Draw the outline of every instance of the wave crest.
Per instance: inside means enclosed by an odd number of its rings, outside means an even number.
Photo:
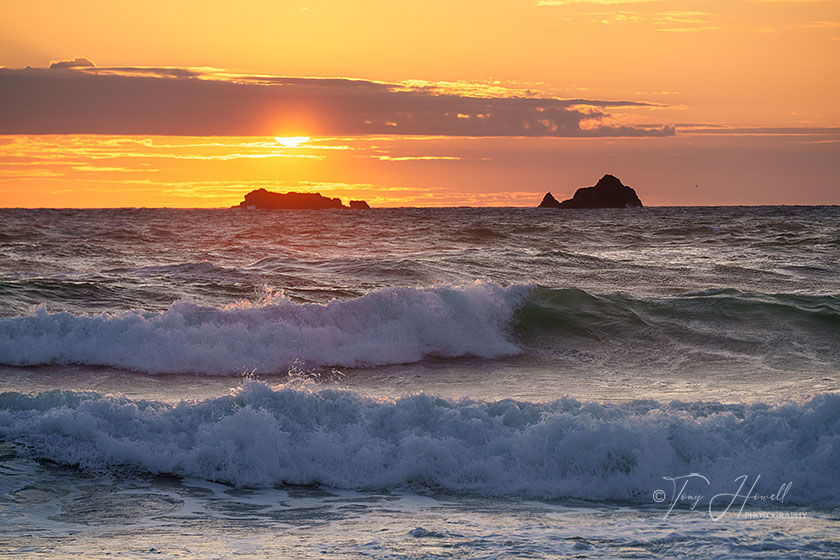
[[[476,356],[490,358],[519,353],[518,347],[509,340],[508,330],[513,314],[530,290],[527,286],[502,287],[492,283],[477,283],[462,288],[442,287],[424,289],[398,288],[376,291],[356,299],[322,304],[296,303],[284,298],[272,298],[259,305],[230,306],[223,309],[181,302],[160,313],[133,311],[114,314],[76,315],[67,312],[49,313],[42,306],[31,316],[0,319],[0,363],[11,365],[81,364],[117,367],[147,372],[227,374],[244,372],[279,373],[296,364],[306,367],[336,366],[353,367],[415,362],[427,357]]]
[[[662,404],[649,400],[610,405],[564,399],[550,403],[457,401],[420,394],[393,400],[365,398],[351,391],[278,389],[252,380],[226,396],[203,401],[172,404],[96,394],[54,391],[36,395],[0,394],[0,437],[25,445],[34,456],[94,470],[131,469],[214,480],[242,486],[265,487],[286,484],[319,484],[342,488],[373,489],[420,486],[495,495],[622,500],[650,503],[652,490],[665,487],[662,477],[701,473],[713,482],[706,495],[732,490],[736,477],[762,475],[755,492],[768,494],[784,483],[793,482],[787,502],[817,505],[840,505],[836,476],[840,453],[840,394],[824,394],[799,403],[738,405],[704,402]]]
[[[659,357],[656,367],[696,367],[709,369],[709,357],[722,364],[741,363],[781,371],[815,366],[834,368],[840,361],[835,335],[840,324],[840,298],[832,295],[758,294],[723,288],[668,297],[643,298],[621,293],[595,294],[576,288],[553,289],[531,285],[501,286],[488,281],[461,287],[397,288],[374,291],[361,297],[324,304],[297,303],[277,293],[256,303],[244,302],[219,308],[180,301],[163,312],[132,311],[91,315],[51,313],[41,306],[33,315],[0,319],[0,365],[80,364],[116,367],[152,373],[240,374],[248,371],[263,374],[286,373],[289,368],[362,367],[416,362],[429,358],[477,357],[495,358],[523,353],[552,357],[620,359],[627,366],[649,367],[651,353]]]

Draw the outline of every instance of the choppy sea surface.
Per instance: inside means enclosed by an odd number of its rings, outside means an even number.
[[[253,558],[274,557],[403,558],[674,558],[835,558],[840,556],[840,207],[730,207],[573,210],[459,208],[288,211],[132,209],[98,210],[0,210],[0,554],[21,557]]]

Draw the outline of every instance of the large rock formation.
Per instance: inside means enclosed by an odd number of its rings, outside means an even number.
[[[367,201],[359,200],[351,200],[348,206],[352,209],[370,209],[370,206],[365,202]]]
[[[607,174],[602,177],[595,186],[577,189],[573,198],[557,203],[551,193],[547,193],[539,207],[573,208],[578,209],[643,207],[642,203],[634,190],[630,187],[623,185],[617,177]]]
[[[324,197],[319,193],[300,193],[296,192],[278,193],[267,191],[264,187],[245,194],[245,198],[238,206],[242,208],[273,209],[343,209],[348,207],[343,206],[340,199]],[[363,201],[353,201],[350,208],[357,208],[362,203],[366,209],[368,204]]]
[[[560,208],[561,206],[560,202],[556,200],[550,192],[547,192],[542,201],[538,207],[541,208]]]

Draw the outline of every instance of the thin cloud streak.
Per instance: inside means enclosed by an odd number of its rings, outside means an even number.
[[[405,161],[459,161],[464,158],[451,156],[395,156],[379,155],[374,157],[379,160],[384,161],[402,162]]]
[[[458,94],[430,86],[421,87],[338,78],[299,78],[260,76],[238,76],[226,78],[197,69],[149,68],[103,68],[58,66],[52,69],[0,69],[0,134],[99,134],[213,136],[272,136],[304,131],[309,135],[404,135],[552,137],[666,136],[674,135],[674,127],[663,124],[651,128],[632,125],[612,126],[608,110],[625,111],[659,106],[639,101],[542,98],[529,96],[491,97]]]
[[[537,0],[539,1],[535,4],[540,7],[545,7],[560,6],[574,4],[597,4],[602,5],[625,4],[634,4],[650,2],[657,2],[662,0]]]
[[[791,136],[814,135],[818,136],[827,135],[840,135],[840,127],[809,127],[805,126],[799,127],[727,127],[720,125],[681,125],[681,134],[701,134],[724,135],[768,135]]]

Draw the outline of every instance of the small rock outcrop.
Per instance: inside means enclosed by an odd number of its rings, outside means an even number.
[[[547,192],[542,201],[537,208],[561,208],[560,202],[556,200],[550,192]]]
[[[245,198],[238,206],[242,208],[271,209],[346,209],[339,198],[326,198],[319,193],[300,193],[296,192],[278,193],[267,191],[264,187],[245,194]],[[368,208],[367,202],[362,201],[352,201],[351,208],[361,207]]]
[[[622,184],[618,178],[606,173],[595,186],[579,188],[571,199],[558,203],[551,193],[547,193],[539,207],[547,207],[583,209],[643,207],[642,203],[634,189]]]
[[[370,207],[366,201],[360,200],[351,200],[349,204],[350,209],[370,209]]]

